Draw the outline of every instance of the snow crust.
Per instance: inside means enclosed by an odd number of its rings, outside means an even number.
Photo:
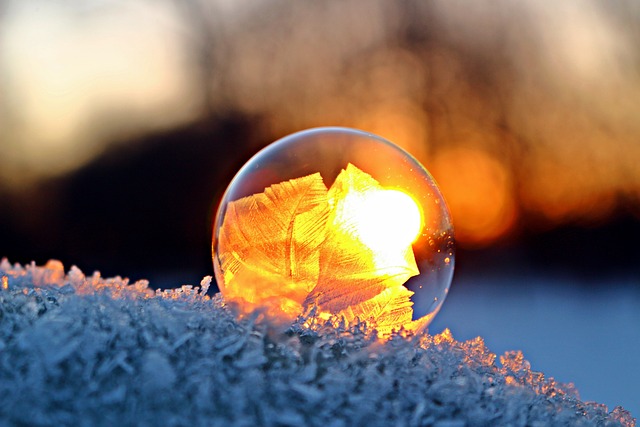
[[[0,266],[0,425],[121,425],[344,426],[430,426],[449,427],[501,425],[520,426],[572,425],[581,426],[635,426],[635,419],[620,406],[609,412],[605,405],[581,401],[573,385],[561,384],[531,369],[521,352],[508,352],[497,359],[480,338],[458,343],[447,329],[440,335],[413,336],[402,331],[385,342],[377,339],[375,330],[360,321],[349,325],[337,319],[322,322],[311,313],[283,332],[262,320],[260,313],[238,320],[220,295],[206,296],[211,277],[204,278],[200,287],[184,286],[173,290],[152,291],[145,280],[130,284],[127,279],[85,275],[75,266],[66,275],[62,263],[50,260],[44,267],[12,265],[4,258]]]

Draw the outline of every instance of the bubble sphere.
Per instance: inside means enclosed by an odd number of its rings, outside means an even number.
[[[233,179],[223,196],[215,218],[212,251],[216,279],[223,296],[246,313],[261,307],[272,319],[291,320],[304,313],[312,312],[320,317],[343,316],[348,321],[358,320],[369,322],[382,334],[403,328],[416,331],[424,329],[438,312],[448,292],[454,270],[454,239],[450,214],[442,194],[428,171],[406,151],[376,135],[349,128],[328,127],[310,129],[287,136],[264,148],[246,163]]]

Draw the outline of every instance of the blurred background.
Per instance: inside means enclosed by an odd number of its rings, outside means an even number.
[[[310,127],[333,125],[353,127],[376,133],[406,148],[432,172],[452,210],[458,247],[456,276],[447,302],[431,329],[436,333],[448,326],[459,340],[482,335],[494,352],[521,348],[536,370],[575,384],[584,399],[623,406],[640,415],[640,135],[640,3],[630,0],[570,2],[489,0],[292,2],[277,0],[135,0],[35,1],[0,0],[0,255],[14,262],[43,264],[52,257],[90,272],[150,279],[154,286],[175,287],[211,274],[211,224],[218,199],[237,170],[260,148],[287,134]]]

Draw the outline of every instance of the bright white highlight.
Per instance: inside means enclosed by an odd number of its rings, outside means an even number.
[[[412,197],[399,190],[370,190],[363,193],[356,193],[347,197],[345,201],[345,210],[353,220],[354,232],[362,243],[373,249],[378,249],[407,247],[419,237],[422,227],[422,215],[419,207]]]

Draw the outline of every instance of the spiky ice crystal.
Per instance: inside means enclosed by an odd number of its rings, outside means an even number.
[[[291,324],[291,320],[316,305],[319,317],[343,316],[350,321],[357,319],[376,323],[379,333],[388,334],[403,327],[416,332],[424,330],[437,314],[447,295],[451,283],[455,261],[453,225],[445,200],[432,176],[415,158],[398,146],[378,136],[354,129],[337,127],[320,127],[291,134],[265,147],[240,169],[227,188],[219,204],[213,226],[212,253],[216,280],[225,299],[233,302],[245,312],[260,309],[275,323]]]
[[[188,286],[166,291],[152,291],[145,280],[130,284],[120,277],[105,279],[97,273],[87,277],[74,266],[66,275],[60,262],[50,261],[45,267],[12,265],[5,259],[0,266],[0,423],[7,425],[285,425],[334,426],[361,425],[453,426],[478,425],[572,425],[635,426],[635,420],[620,406],[609,412],[605,405],[582,402],[571,385],[563,385],[532,370],[520,352],[508,352],[498,360],[485,346],[481,338],[462,343],[454,340],[449,332],[418,337],[399,334],[382,343],[365,324],[344,325],[337,319],[301,318],[284,336],[272,337],[265,324],[250,317],[238,321],[227,308],[221,295],[205,296],[211,278],[204,278],[201,288]]]

